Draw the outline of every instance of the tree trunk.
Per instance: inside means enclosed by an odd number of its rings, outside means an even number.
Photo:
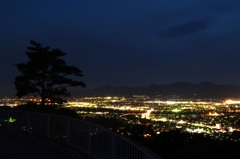
[[[41,105],[44,106],[45,104],[46,97],[45,94],[45,80],[43,76],[41,86],[41,98],[42,102],[41,100]]]

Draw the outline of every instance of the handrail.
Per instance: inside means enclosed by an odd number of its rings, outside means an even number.
[[[51,114],[32,112],[28,112],[8,110],[0,110],[0,121],[5,122],[5,125],[2,125],[7,129],[23,132],[29,135],[36,136],[43,138],[48,138],[68,145],[76,148],[86,153],[89,157],[99,159],[161,159],[161,157],[155,153],[141,145],[135,141],[129,139],[99,125],[86,121],[80,119]]]

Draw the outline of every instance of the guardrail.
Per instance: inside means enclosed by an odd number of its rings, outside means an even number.
[[[32,136],[51,139],[68,145],[77,149],[86,154],[90,157],[96,159],[161,159],[161,157],[139,144],[118,134],[98,125],[85,121],[78,119],[61,116],[50,114],[46,114],[30,112],[11,111],[0,111],[0,121],[1,127],[10,130],[17,132],[24,132],[28,135],[32,135]]]

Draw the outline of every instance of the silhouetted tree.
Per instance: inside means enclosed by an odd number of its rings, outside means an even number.
[[[15,78],[15,86],[17,91],[16,95],[19,97],[25,96],[31,94],[40,96],[42,100],[42,105],[45,105],[46,100],[49,99],[52,101],[61,101],[61,97],[66,97],[70,96],[70,94],[66,87],[74,87],[78,86],[85,87],[85,83],[81,81],[72,79],[77,76],[79,77],[83,76],[82,71],[78,68],[74,66],[70,66],[66,65],[65,61],[61,59],[61,57],[67,55],[59,49],[52,49],[49,47],[44,47],[39,43],[34,41],[30,41],[30,45],[27,49],[26,53],[28,57],[29,61],[25,63],[20,63],[16,64],[17,69],[22,73]]]

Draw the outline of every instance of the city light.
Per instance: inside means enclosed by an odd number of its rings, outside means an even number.
[[[211,135],[209,136],[216,137],[223,136],[227,133],[230,134],[236,131],[240,131],[240,126],[236,124],[236,123],[240,117],[240,100],[236,99],[226,100],[201,100],[199,99],[195,100],[191,99],[167,100],[160,100],[154,97],[151,98],[146,96],[122,97],[115,96],[109,97],[89,97],[69,99],[65,107],[75,110],[81,118],[94,118],[98,119],[100,117],[119,120],[128,124],[143,125],[153,125],[152,128],[156,135],[162,132],[178,129],[184,132]],[[29,102],[39,102],[39,98],[14,99],[6,98],[0,101],[1,106],[7,105],[15,107],[15,106]],[[15,122],[15,119],[11,118],[7,122]],[[147,133],[145,133],[145,138],[152,137]]]

